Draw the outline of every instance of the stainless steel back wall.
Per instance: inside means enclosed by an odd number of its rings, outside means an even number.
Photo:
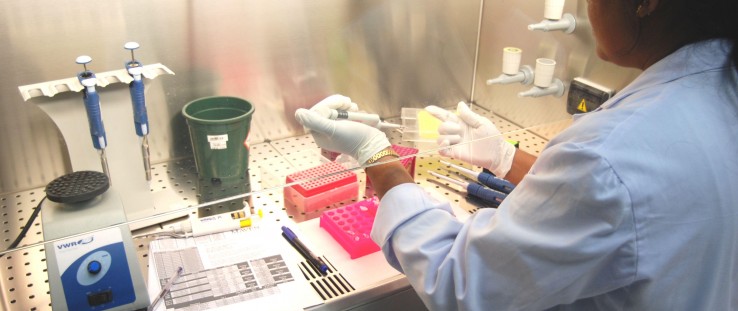
[[[0,40],[5,43],[0,55],[3,66],[0,90],[0,194],[38,187],[71,170],[65,146],[54,123],[34,104],[39,101],[54,101],[54,98],[33,98],[24,103],[19,93],[18,86],[72,77],[83,68],[73,62],[78,55],[90,55],[94,61],[87,68],[99,72],[121,69],[131,55],[122,48],[126,41],[136,41],[142,44],[135,57],[145,64],[163,63],[177,74],[145,81],[151,131],[150,140],[153,163],[191,155],[186,125],[179,110],[188,102],[202,96],[225,95],[244,97],[256,106],[250,139],[254,142],[288,137],[303,133],[292,117],[296,108],[309,106],[328,95],[338,92],[350,96],[365,109],[386,116],[397,116],[402,106],[420,107],[430,104],[446,105],[469,97],[472,80],[480,4],[479,0],[447,1],[440,0],[364,1],[328,0],[302,1],[293,0],[281,1],[231,0],[89,1],[73,0],[62,3],[46,0],[27,2],[0,0]],[[121,84],[100,89],[103,119],[117,117],[105,114],[105,94],[128,91]],[[80,93],[63,93],[56,97],[78,96],[82,105]]]
[[[570,35],[560,31],[541,32],[528,30],[527,25],[541,22],[544,18],[544,1],[486,0],[484,4],[482,25],[480,35],[479,59],[476,72],[475,87],[473,97],[476,103],[515,124],[536,133],[544,138],[549,139],[570,123],[571,117],[566,110],[566,100],[570,82],[576,77],[582,77],[615,90],[620,90],[639,74],[638,70],[624,69],[598,59],[596,54],[595,45],[587,15],[586,1],[567,0],[563,11],[576,17],[576,29]],[[557,62],[554,77],[562,80],[566,86],[566,91],[562,97],[547,96],[536,98],[519,98],[517,93],[530,89],[532,85],[525,86],[519,83],[506,85],[497,84],[488,86],[485,82],[502,74],[502,50],[509,46],[523,49],[521,64],[535,68],[536,58],[551,58]]]

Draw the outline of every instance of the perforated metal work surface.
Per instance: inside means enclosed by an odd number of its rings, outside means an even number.
[[[251,146],[249,169],[253,193],[250,200],[255,210],[261,209],[266,220],[279,221],[290,218],[298,222],[318,217],[323,210],[332,208],[339,205],[329,206],[310,213],[303,213],[291,210],[284,203],[282,188],[288,174],[321,164],[319,149],[309,134]],[[0,258],[0,289],[2,293],[4,310],[51,310],[46,264],[43,245],[9,253]],[[171,204],[183,207],[192,207],[197,205],[196,171],[193,159],[189,158],[153,165],[151,189],[156,205]],[[44,196],[43,188],[27,191],[0,195],[3,230],[1,236],[5,246],[9,244],[17,235],[34,208]],[[442,195],[471,213],[486,205],[466,197],[458,186],[445,184],[426,173],[429,169],[446,174],[438,160],[442,158],[434,153],[421,150],[416,160],[415,182]],[[483,111],[480,113],[491,119],[503,133],[508,133],[505,138],[519,141],[521,149],[535,155],[539,154],[547,141],[529,131],[522,131],[511,123]],[[143,270],[148,268],[148,246],[150,238],[134,238],[137,254]],[[43,238],[40,217],[21,244],[41,243]],[[415,147],[412,143],[400,142],[401,136],[400,132],[390,132],[389,136],[391,141],[399,145]],[[544,129],[556,131],[566,127],[568,123],[564,121],[556,124],[544,125]],[[365,176],[362,170],[355,170],[360,181],[360,190],[365,188]],[[145,228],[133,234],[140,234],[157,228]],[[452,160],[453,163],[469,166],[459,161]],[[358,200],[367,198],[361,195]]]
[[[45,254],[42,246],[38,246],[27,249],[6,254],[0,260],[0,288],[2,292],[3,310],[51,310]],[[12,242],[19,233],[39,201],[45,196],[42,188],[36,190],[4,195],[0,197],[3,226],[2,238],[4,247]],[[21,244],[39,243],[44,240],[41,226],[41,220],[39,216],[34,222]]]

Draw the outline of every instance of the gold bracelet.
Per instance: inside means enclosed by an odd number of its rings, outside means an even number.
[[[391,147],[387,147],[389,148],[384,149],[377,153],[367,160],[365,164],[368,164],[366,165],[372,164],[376,162],[380,159],[386,156],[391,156],[399,158],[400,157]]]

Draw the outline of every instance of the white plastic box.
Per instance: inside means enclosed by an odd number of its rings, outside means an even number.
[[[431,142],[435,143],[438,136],[438,128],[442,122],[423,109],[419,108],[401,108],[401,119],[403,128],[402,139],[404,141],[417,142]]]

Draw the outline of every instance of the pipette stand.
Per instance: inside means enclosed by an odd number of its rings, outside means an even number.
[[[155,207],[153,196],[146,178],[139,146],[139,137],[133,134],[130,121],[133,117],[127,83],[133,80],[124,68],[119,70],[96,73],[103,121],[105,125],[109,144],[106,149],[110,172],[111,186],[120,196],[128,220],[148,219],[144,221],[137,221],[130,224],[132,231],[163,221],[151,216],[170,211],[173,207],[165,206]],[[42,96],[51,97],[34,100],[35,104],[51,118],[58,128],[64,139],[72,171],[102,171],[97,150],[91,145],[87,118],[81,95],[82,86],[74,77],[18,87],[24,100]],[[143,76],[152,79],[162,74],[175,74],[162,64],[143,65]],[[167,218],[178,217],[168,213]],[[73,90],[76,93],[65,93]]]

